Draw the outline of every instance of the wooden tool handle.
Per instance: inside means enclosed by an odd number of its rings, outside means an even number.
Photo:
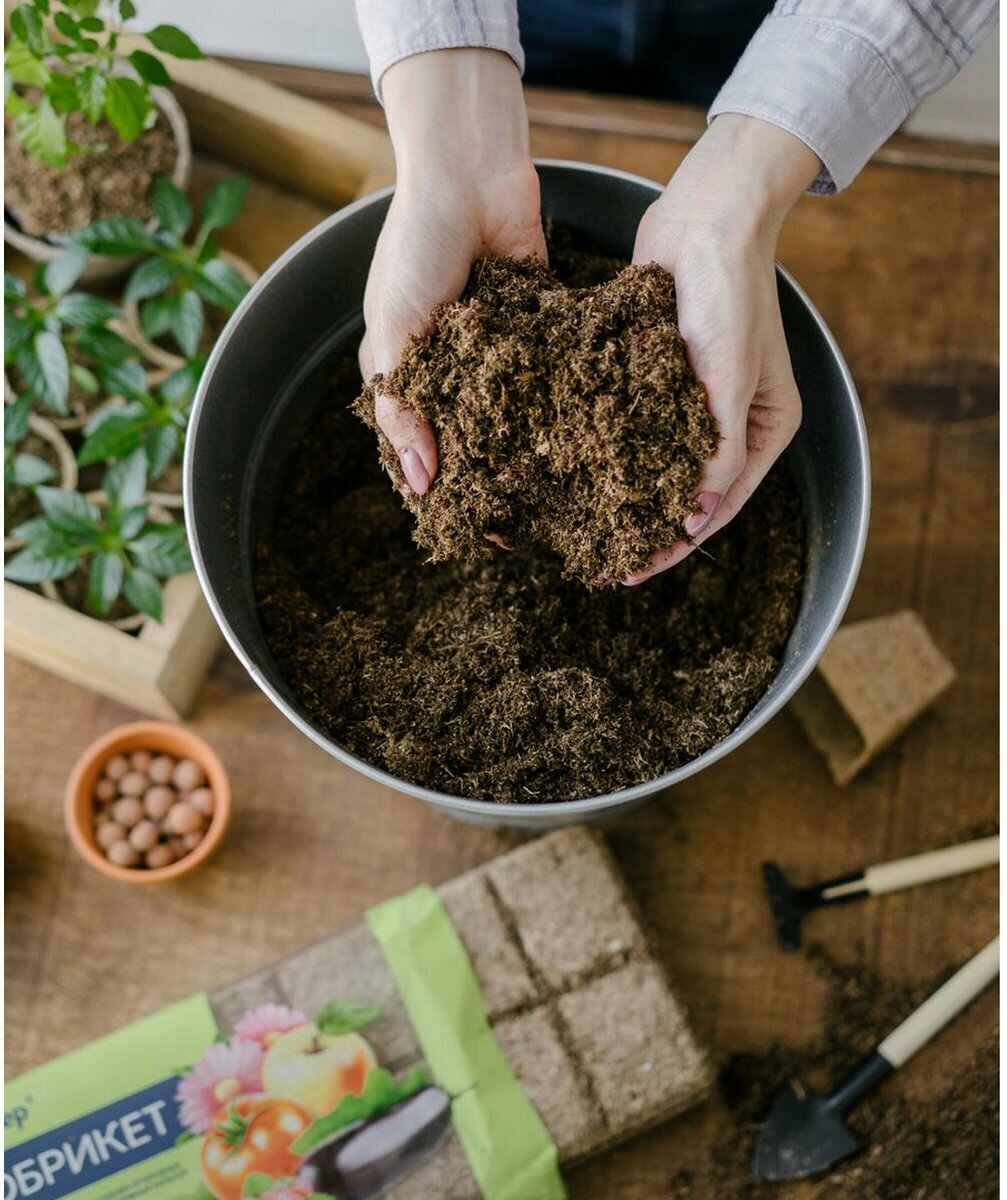
[[[928,1042],[994,980],[999,972],[999,937],[996,937],[935,992],[909,1017],[880,1043],[877,1051],[895,1068],[900,1067]]]
[[[876,894],[898,890],[934,880],[953,876],[995,864],[999,861],[999,835],[870,867],[865,871],[865,881],[871,893]]]

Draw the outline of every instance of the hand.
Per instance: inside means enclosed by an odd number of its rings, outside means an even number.
[[[688,540],[657,551],[646,568],[623,583],[637,584],[682,561],[699,544],[727,524],[749,498],[800,426],[801,406],[783,330],[774,265],[778,237],[788,211],[822,168],[819,159],[802,141],[785,131],[755,118],[725,114],[716,118],[682,163],[662,196],[648,209],[639,227],[633,262],[658,262],[675,277],[679,325],[694,370],[707,389],[710,408],[722,435],[718,450],[705,464],[696,499],[702,511],[685,519]]]
[[[454,49],[417,54],[394,65],[383,75],[382,90],[396,157],[397,181],[395,194],[375,251],[364,299],[366,333],[359,351],[364,378],[395,369],[410,334],[425,333],[431,308],[461,295],[474,260],[484,254],[547,257],[540,213],[539,181],[530,158],[527,117],[517,68],[509,57],[494,50]],[[408,486],[419,495],[426,492],[438,469],[437,447],[432,427],[379,391],[376,400],[376,420],[399,457]]]

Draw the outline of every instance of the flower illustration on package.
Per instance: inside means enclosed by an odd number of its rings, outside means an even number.
[[[270,1002],[244,1014],[233,1026],[231,1038],[214,1041],[192,1067],[182,1070],[175,1095],[183,1140],[202,1139],[199,1155],[202,1180],[214,1200],[322,1200],[367,1200],[380,1195],[439,1148],[451,1125],[451,1104],[446,1092],[432,1084],[426,1067],[420,1063],[397,1081],[378,1061],[362,1030],[380,1019],[381,1009],[344,1000],[332,1000],[312,1019],[304,1011]]]

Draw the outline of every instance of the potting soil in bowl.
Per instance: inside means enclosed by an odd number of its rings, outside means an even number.
[[[457,796],[502,802],[547,802],[607,794],[657,777],[702,754],[728,735],[766,690],[777,671],[800,604],[805,561],[804,528],[797,491],[785,467],[778,465],[735,520],[679,566],[639,587],[590,590],[570,573],[594,577],[602,559],[588,555],[572,565],[567,546],[553,542],[566,559],[548,549],[494,550],[488,558],[433,563],[411,536],[414,524],[375,458],[373,437],[350,411],[360,387],[354,347],[347,347],[334,365],[330,392],[315,424],[292,456],[271,534],[258,551],[256,590],[271,653],[313,721],[349,751],[405,780]],[[551,246],[551,268],[560,281],[579,286],[612,277],[625,264],[578,250],[562,239]],[[677,450],[689,473],[701,463],[695,445]],[[712,429],[697,412],[688,428],[701,440]],[[442,472],[451,471],[442,445]]]

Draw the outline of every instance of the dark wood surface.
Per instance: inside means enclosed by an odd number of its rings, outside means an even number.
[[[838,790],[787,711],[728,759],[610,827],[609,841],[654,931],[659,952],[717,1059],[779,1042],[800,1047],[820,1032],[825,985],[806,957],[778,952],[760,883],[759,863],[776,857],[802,882],[966,838],[997,817],[997,401],[997,178],[984,167],[956,170],[876,163],[839,198],[801,200],[785,231],[779,255],[819,307],[847,356],[864,403],[874,463],[874,507],[867,555],[849,616],[866,617],[909,606],[918,610],[960,676],[950,693],[852,786]],[[214,988],[360,916],[368,906],[421,880],[437,883],[507,848],[515,837],[457,824],[334,763],[287,724],[224,652],[191,724],[215,745],[232,775],[236,820],[219,859],[187,881],[161,889],[131,889],[101,879],[75,856],[61,826],[61,790],[75,758],[91,739],[135,713],[12,660],[6,671],[7,1071],[10,1076],[197,989]],[[976,952],[997,929],[997,873],[990,871],[816,915],[812,932],[841,963],[866,963],[893,981],[924,982]],[[665,1194],[674,1168],[703,1159],[728,1129],[726,1109],[715,1102],[571,1173],[571,1193],[582,1200],[648,1200]],[[685,153],[686,142],[617,131],[607,101],[596,101],[595,130],[545,122],[532,129],[535,154],[599,162],[665,180]],[[888,1086],[924,1098],[957,1071],[996,1021],[996,997],[991,991]],[[231,244],[261,266],[322,214],[316,205],[259,185]],[[797,1185],[773,1193],[789,1198],[836,1195],[828,1186]],[[348,111],[380,116],[359,100],[341,103]],[[203,163],[197,180],[204,186],[220,169]]]

